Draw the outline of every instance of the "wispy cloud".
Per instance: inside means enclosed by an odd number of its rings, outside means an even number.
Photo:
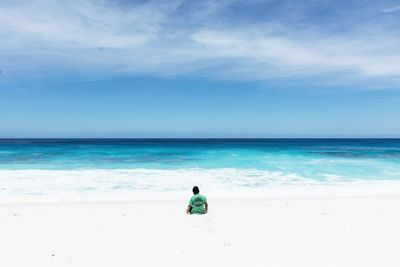
[[[240,8],[232,9],[233,5],[237,4],[241,1],[205,1],[195,4],[183,1],[155,1],[133,4],[126,4],[104,1],[85,0],[77,1],[18,1],[7,4],[0,4],[0,61],[3,62],[0,68],[16,72],[27,70],[32,71],[48,71],[66,68],[75,71],[93,73],[169,75],[204,75],[219,78],[256,80],[280,77],[312,77],[317,75],[333,73],[345,73],[346,79],[350,76],[360,79],[379,77],[400,77],[400,39],[390,31],[370,31],[367,24],[350,31],[343,24],[343,31],[327,32],[313,21],[302,20],[302,27],[296,27],[288,23],[284,19],[238,20],[230,13],[241,12]],[[396,12],[400,7],[394,7],[381,12]]]
[[[385,8],[381,10],[383,13],[391,13],[400,11],[400,5],[396,6],[390,7],[389,8]]]

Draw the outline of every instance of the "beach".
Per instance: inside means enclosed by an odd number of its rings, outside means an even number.
[[[11,139],[0,141],[0,266],[13,267],[38,266],[98,267],[165,266],[316,266],[400,267],[399,246],[400,226],[400,140],[378,139],[287,139],[236,139]],[[205,215],[186,215],[185,211],[194,185],[207,197],[210,211]]]
[[[0,267],[341,267],[400,267],[400,0],[300,1],[245,1],[79,0],[0,0]]]
[[[246,198],[209,199],[210,211],[207,215],[185,215],[186,200],[135,201],[79,202],[0,203],[0,265],[9,267],[32,266],[241,266],[400,266],[400,257],[398,253],[400,234],[400,214],[399,209],[400,195],[377,195],[373,196]]]

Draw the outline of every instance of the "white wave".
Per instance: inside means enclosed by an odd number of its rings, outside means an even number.
[[[265,197],[294,196],[345,195],[388,194],[400,194],[400,181],[370,181],[354,180],[350,181],[338,176],[327,176],[327,180],[321,181],[306,178],[294,173],[287,173],[253,169],[179,169],[175,170],[153,169],[120,169],[116,170],[100,169],[70,170],[0,170],[0,202],[39,201],[131,200],[140,199],[164,199],[169,198],[182,199],[190,196],[192,186],[197,185],[208,195],[216,198],[237,197]]]

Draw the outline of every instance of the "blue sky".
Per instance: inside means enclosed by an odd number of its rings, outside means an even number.
[[[223,1],[128,1],[90,0],[73,1],[18,0],[0,2],[0,137],[400,137],[400,1],[284,1]]]

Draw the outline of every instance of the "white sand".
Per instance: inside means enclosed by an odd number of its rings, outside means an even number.
[[[336,266],[377,266],[381,267],[400,266],[400,196],[372,196],[370,197],[350,197],[300,198],[209,200],[211,212],[204,216],[184,214],[186,201],[141,201],[120,203],[54,203],[32,204],[0,204],[0,266],[8,267],[19,266],[78,266],[82,267],[123,266],[288,266]]]

